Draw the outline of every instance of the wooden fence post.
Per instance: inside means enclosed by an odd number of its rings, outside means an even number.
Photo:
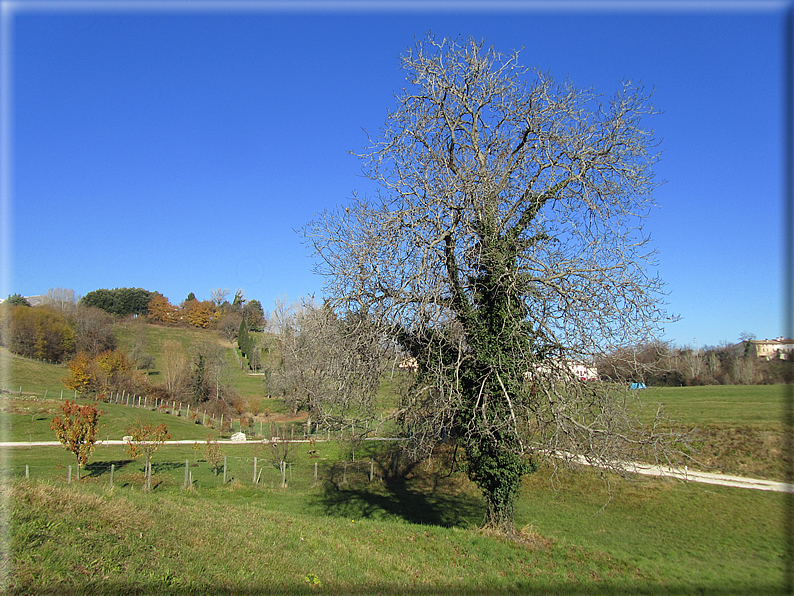
[[[25,468],[25,479],[28,480],[29,478],[29,467],[26,463]]]
[[[72,470],[72,466],[70,464],[68,467],[67,483],[71,483]]]
[[[370,463],[370,468],[369,481],[372,482],[374,475],[374,462],[373,458],[371,458]]]
[[[115,464],[111,464],[110,481],[110,487],[113,487],[114,476]]]
[[[314,464],[314,485],[318,484],[317,483],[318,471],[318,464],[316,461]]]
[[[227,479],[227,457],[228,456],[224,455],[223,476],[223,483],[225,486]]]
[[[257,458],[255,455],[254,459],[253,474],[253,479],[252,483],[256,485],[257,475]]]

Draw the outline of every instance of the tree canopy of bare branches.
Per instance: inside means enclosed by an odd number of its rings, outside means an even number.
[[[273,318],[278,322],[276,338],[280,360],[268,373],[270,390],[283,396],[286,403],[295,411],[306,410],[317,425],[339,430],[356,420],[359,433],[366,433],[373,426],[374,398],[385,369],[388,346],[378,328],[353,312],[341,317],[327,304],[319,307],[309,300],[289,307],[279,301]]]
[[[653,166],[658,156],[654,135],[643,123],[655,111],[642,87],[623,82],[611,99],[520,66],[518,53],[503,55],[475,40],[436,40],[430,36],[401,57],[408,84],[398,95],[382,129],[359,155],[365,176],[381,187],[376,197],[355,197],[343,208],[322,213],[303,230],[315,250],[332,304],[347,311],[364,313],[418,362],[418,373],[398,415],[418,448],[430,448],[441,436],[458,438],[466,448],[468,476],[482,489],[488,507],[487,524],[511,531],[514,500],[533,457],[579,455],[617,468],[631,450],[663,451],[663,439],[635,424],[615,387],[579,381],[571,372],[570,361],[591,361],[599,353],[655,336],[665,319],[661,281],[651,274],[655,258],[642,224],[653,205]]]

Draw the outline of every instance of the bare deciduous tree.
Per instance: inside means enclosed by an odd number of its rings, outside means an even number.
[[[286,308],[283,303],[277,303],[275,319],[279,322],[277,340],[280,361],[269,372],[270,391],[281,394],[294,411],[307,410],[315,423],[335,429],[349,425],[353,419],[358,423],[358,434],[366,433],[374,425],[373,410],[374,398],[387,363],[384,357],[386,346],[378,329],[356,313],[340,317],[327,304],[319,307],[310,302]]]
[[[75,331],[75,351],[83,351],[91,355],[97,355],[104,351],[115,349],[116,341],[113,331],[113,316],[99,308],[90,306],[75,307],[72,317]]]
[[[220,306],[226,299],[229,294],[229,289],[225,288],[217,288],[210,291],[212,303],[216,306]]]
[[[75,311],[79,298],[73,289],[61,288],[49,288],[44,299],[44,303],[51,305],[63,312],[67,313],[71,313]]]
[[[399,415],[417,450],[428,449],[443,437],[457,438],[466,449],[468,475],[482,489],[487,505],[487,525],[513,532],[513,505],[522,477],[540,456],[555,461],[576,456],[619,470],[628,455],[650,458],[667,453],[664,436],[638,425],[627,407],[627,396],[614,386],[580,382],[571,371],[571,361],[588,361],[605,351],[653,338],[666,316],[660,302],[662,283],[647,272],[654,259],[642,222],[652,206],[653,166],[657,158],[654,136],[641,121],[655,112],[642,88],[624,82],[609,101],[538,71],[532,77],[519,65],[517,52],[505,57],[475,41],[435,41],[431,36],[401,57],[408,82],[381,131],[360,155],[365,175],[382,189],[376,197],[355,197],[346,207],[322,214],[303,230],[316,252],[334,307],[364,313],[419,363],[418,373]]]
[[[163,383],[165,388],[169,394],[174,395],[183,390],[187,382],[189,371],[187,360],[181,343],[173,340],[168,340],[163,343],[162,364]]]
[[[232,345],[237,336],[239,327],[243,317],[238,313],[227,313],[221,318],[218,326],[224,338],[229,341]]]

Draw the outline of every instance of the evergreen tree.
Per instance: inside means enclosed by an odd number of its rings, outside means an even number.
[[[243,355],[247,356],[249,349],[249,345],[250,337],[248,333],[247,325],[244,319],[242,319],[240,325],[238,332],[238,345]]]

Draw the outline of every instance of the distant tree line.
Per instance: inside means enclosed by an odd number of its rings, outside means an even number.
[[[150,321],[167,324],[184,324],[204,329],[213,328],[221,330],[228,339],[233,341],[242,320],[249,331],[262,331],[266,324],[266,316],[259,300],[246,300],[242,290],[238,289],[231,303],[226,300],[229,291],[224,288],[211,291],[212,300],[199,301],[192,291],[183,302],[175,306],[164,296],[158,292],[154,292],[147,305],[147,313]]]
[[[760,359],[745,349],[746,344],[741,342],[736,344],[725,342],[717,346],[707,346],[693,348],[689,346],[678,347],[662,342],[651,342],[637,346],[616,350],[596,363],[602,380],[644,383],[649,386],[669,386],[774,384],[785,382],[786,372],[791,363],[780,358],[769,360]]]

